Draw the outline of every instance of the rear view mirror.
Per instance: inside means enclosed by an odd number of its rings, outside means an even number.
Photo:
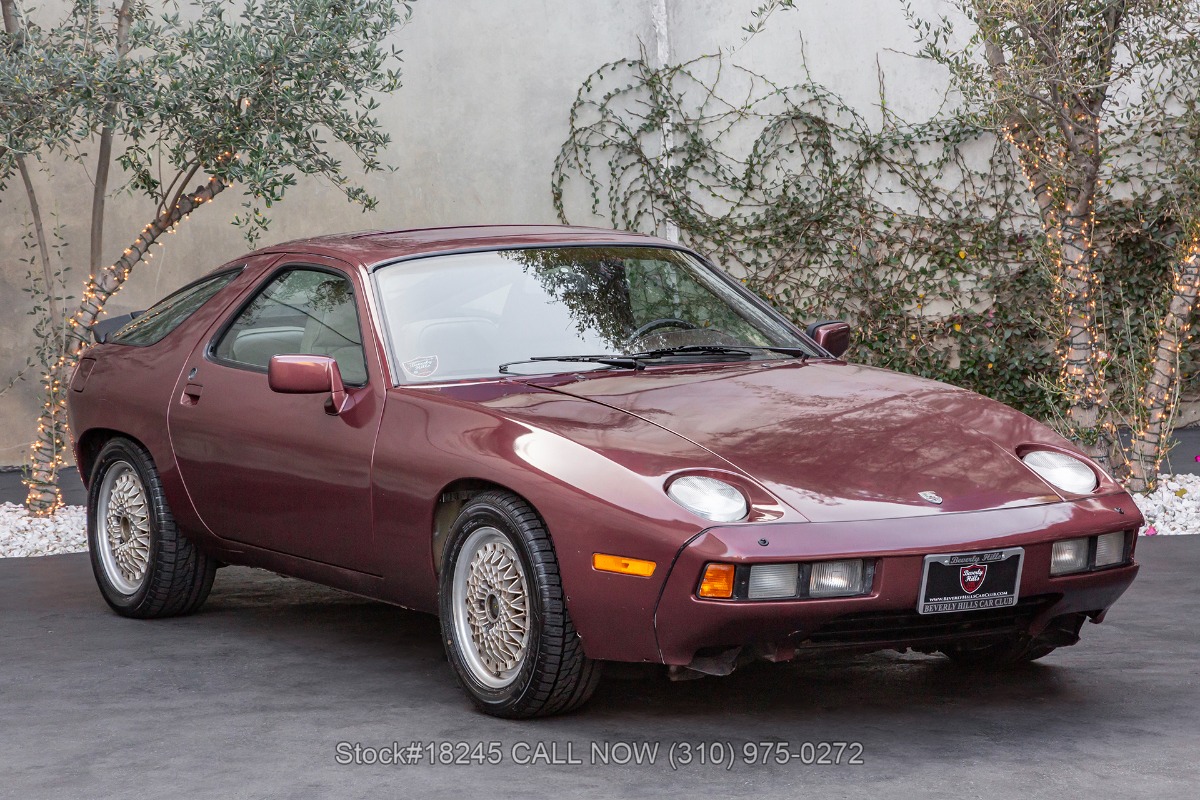
[[[810,324],[806,330],[807,335],[823,348],[836,358],[840,358],[847,351],[850,344],[851,327],[843,321],[821,321]]]
[[[340,370],[335,360],[329,356],[284,354],[272,356],[268,369],[268,385],[274,392],[289,394],[311,394],[330,393],[327,411],[332,414],[339,414],[346,408],[347,397],[341,377]]]

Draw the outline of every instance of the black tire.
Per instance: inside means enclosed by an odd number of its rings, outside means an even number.
[[[979,646],[959,645],[944,648],[940,651],[954,663],[974,668],[987,669],[1003,669],[1030,662],[1041,658],[1054,651],[1057,647],[1024,637]]]
[[[201,552],[179,532],[163,493],[160,477],[150,455],[139,444],[118,436],[107,442],[96,458],[89,482],[87,513],[87,537],[92,568],[102,595],[112,609],[122,616],[142,619],[161,618],[189,614],[197,610],[207,598],[213,582],[217,565],[216,560]],[[132,584],[132,591],[121,589],[110,575],[101,551],[98,510],[106,477],[112,469],[125,472],[129,467],[140,481],[146,501],[149,539],[148,556],[143,576]]]
[[[557,561],[549,533],[539,515],[523,500],[503,491],[487,491],[473,498],[462,510],[454,523],[447,543],[439,585],[440,622],[447,656],[458,680],[478,708],[489,715],[506,718],[530,718],[570,712],[582,706],[592,695],[600,678],[601,664],[585,657],[581,642],[567,610]],[[454,576],[464,545],[473,535],[486,529],[498,531],[518,555],[527,586],[527,625],[523,655],[508,685],[496,687],[483,684],[468,665],[464,648],[473,648],[471,641],[460,641],[454,610]]]

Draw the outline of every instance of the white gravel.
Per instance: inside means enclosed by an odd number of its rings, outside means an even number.
[[[65,506],[49,518],[31,517],[21,505],[4,503],[0,505],[0,558],[51,555],[86,551],[85,512],[83,506]],[[1142,529],[1142,535],[1167,535],[1200,534],[1200,476],[1184,474],[1162,475],[1155,491],[1147,495],[1135,495],[1135,501],[1147,520],[1147,526]]]
[[[7,502],[0,505],[0,557],[42,556],[86,551],[85,510],[83,506],[63,506],[51,517],[32,517],[22,505]]]
[[[1140,531],[1144,535],[1167,535],[1200,534],[1200,476],[1186,474],[1164,475],[1159,476],[1157,487],[1153,492],[1143,495],[1134,495],[1134,499],[1147,521],[1147,526]]]

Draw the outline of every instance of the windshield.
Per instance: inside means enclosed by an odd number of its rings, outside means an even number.
[[[556,247],[444,255],[399,262],[376,272],[379,297],[385,313],[394,354],[406,382],[423,382],[497,376],[503,363],[545,356],[630,354],[666,348],[755,346],[794,348],[815,356],[816,352],[774,316],[758,308],[688,254],[670,249],[631,247]],[[553,373],[581,367],[557,362],[536,362],[511,368],[517,374]],[[768,351],[735,353],[738,358],[775,359],[789,356]],[[721,360],[721,354],[692,352],[688,360]]]

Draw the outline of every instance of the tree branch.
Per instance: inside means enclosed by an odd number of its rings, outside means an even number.
[[[117,112],[117,102],[111,99],[105,106],[104,120],[99,140],[99,149],[92,205],[90,239],[89,275],[94,277],[100,267],[103,250],[103,229],[109,172],[112,159],[112,147],[114,132],[114,118]],[[123,0],[117,15],[117,28],[115,48],[118,70],[129,51],[129,33],[131,24],[133,0]]]
[[[58,325],[60,318],[54,284],[48,242],[36,192],[24,154],[14,153],[14,159],[21,176],[29,205],[41,262],[43,277],[45,283],[52,330]],[[13,37],[18,37],[20,33],[19,18],[15,6],[15,0],[0,0],[0,4],[6,33]]]
[[[190,169],[178,171],[163,193],[158,206],[159,213],[164,213],[169,209],[178,204],[185,191],[188,184],[200,168],[198,161],[191,164]],[[179,186],[178,191],[173,187]]]
[[[16,155],[16,163],[23,182],[30,210],[41,263],[43,277],[46,287],[50,317],[52,327],[57,327],[60,317],[56,295],[48,243],[37,197],[25,159],[23,155]]]
[[[1089,110],[1096,118],[1100,115],[1110,87],[1109,73],[1112,68],[1119,36],[1127,9],[1127,0],[1114,0],[1108,7],[1103,15],[1105,24],[1105,28],[1100,47],[1100,55],[1097,72],[1098,84],[1093,88]]]
[[[71,332],[78,341],[85,342],[87,334],[108,299],[124,284],[132,270],[145,256],[163,234],[200,206],[211,201],[226,188],[226,183],[216,178],[211,178],[207,183],[188,193],[183,193],[170,209],[157,215],[117,261],[103,269],[85,285],[83,301],[71,321]],[[68,348],[68,357],[73,361],[79,355],[79,348]]]
[[[1018,159],[1028,181],[1043,220],[1047,220],[1053,212],[1054,204],[1048,177],[1045,172],[1037,166],[1038,161],[1045,158],[1045,143],[1043,138],[1035,133],[1021,116],[1011,111],[1005,115],[1004,123],[1011,140],[1018,150]],[[985,57],[996,80],[1001,80],[1006,64],[1006,60],[1002,47],[996,42],[989,39],[984,42]]]
[[[5,30],[10,35],[17,35],[19,28],[19,19],[15,7],[15,0],[0,0],[0,9],[2,13]]]

